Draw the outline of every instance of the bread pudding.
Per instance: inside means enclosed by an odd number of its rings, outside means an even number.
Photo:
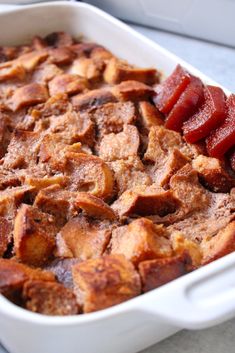
[[[34,37],[30,44],[0,49],[0,292],[15,304],[32,311],[47,315],[73,315],[94,312],[123,302],[169,282],[235,250],[235,95],[226,96],[221,88],[204,84],[179,65],[167,79],[162,80],[161,73],[156,68],[140,68],[123,61],[99,44],[74,39],[66,32],[48,34],[45,38]]]

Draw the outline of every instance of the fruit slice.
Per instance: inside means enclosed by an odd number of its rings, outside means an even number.
[[[205,100],[200,110],[192,116],[189,120],[184,123],[183,128],[183,133],[185,138],[187,142],[193,143],[199,140],[208,136],[210,132],[220,126],[224,121],[226,117],[226,104],[225,100],[226,98],[222,89],[218,87],[212,86],[206,86],[204,89],[204,96]]]
[[[184,69],[179,65],[177,66],[171,75],[161,84],[156,87],[156,91],[157,95],[154,99],[154,102],[156,106],[161,112],[166,114],[169,113],[172,108],[189,83],[190,83],[190,74]]]
[[[184,122],[191,116],[195,113],[197,107],[202,103],[203,99],[203,85],[200,79],[196,77],[192,76],[191,81],[186,88],[170,112],[166,120],[165,125],[166,128],[177,131],[181,131],[182,126]]]
[[[235,94],[232,94],[227,100],[227,108],[228,110],[226,119],[222,126],[221,126],[216,130],[212,132],[210,136],[206,140],[207,150],[209,155],[213,157],[220,158],[232,147],[235,145]]]

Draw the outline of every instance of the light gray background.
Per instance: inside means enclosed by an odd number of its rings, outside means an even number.
[[[199,69],[210,77],[230,90],[235,92],[235,49],[186,37],[138,26],[132,25],[132,27],[184,59]],[[171,337],[141,352],[142,353],[235,353],[235,319],[213,328],[201,331],[182,331]],[[4,349],[0,347],[0,353],[7,353]],[[90,352],[81,352],[84,353]]]

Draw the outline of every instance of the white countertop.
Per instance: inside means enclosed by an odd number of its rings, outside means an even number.
[[[235,92],[235,49],[219,45],[177,35],[143,27],[132,25],[132,27],[184,59],[227,88]],[[235,319],[219,326],[201,331],[182,331],[171,337],[141,352],[142,353],[234,353],[235,349]],[[0,353],[5,353],[4,349],[0,347]],[[90,353],[88,352],[80,352],[83,353]]]

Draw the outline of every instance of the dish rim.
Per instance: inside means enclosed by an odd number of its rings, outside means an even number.
[[[214,268],[216,263],[226,263],[226,258],[230,258],[232,254],[229,254],[220,259],[217,260],[177,279],[147,293],[142,294],[123,303],[96,312],[80,315],[58,316],[48,316],[32,312],[18,306],[13,303],[0,294],[0,315],[4,314],[18,320],[25,321],[44,326],[71,326],[88,324],[94,321],[98,321],[126,313],[133,310],[138,310],[142,311],[145,309],[138,302],[143,302],[143,298],[147,299],[155,294],[157,300],[157,294],[169,287],[169,292],[171,286],[178,282],[178,288],[186,281],[185,278],[195,277],[200,279],[200,275],[205,269]],[[193,66],[152,40],[137,32],[126,24],[103,11],[90,4],[70,1],[55,1],[51,2],[44,2],[35,4],[25,5],[19,8],[5,10],[4,12],[0,13],[0,19],[6,15],[17,13],[23,13],[27,10],[36,8],[51,7],[71,7],[84,8],[95,13],[100,17],[118,27],[124,32],[128,32],[146,45],[151,46],[154,50],[162,52],[163,54],[184,66],[189,71],[198,76],[205,82],[219,86],[223,89],[226,94],[230,94],[230,91],[205,75]],[[235,258],[235,253],[233,255]]]

